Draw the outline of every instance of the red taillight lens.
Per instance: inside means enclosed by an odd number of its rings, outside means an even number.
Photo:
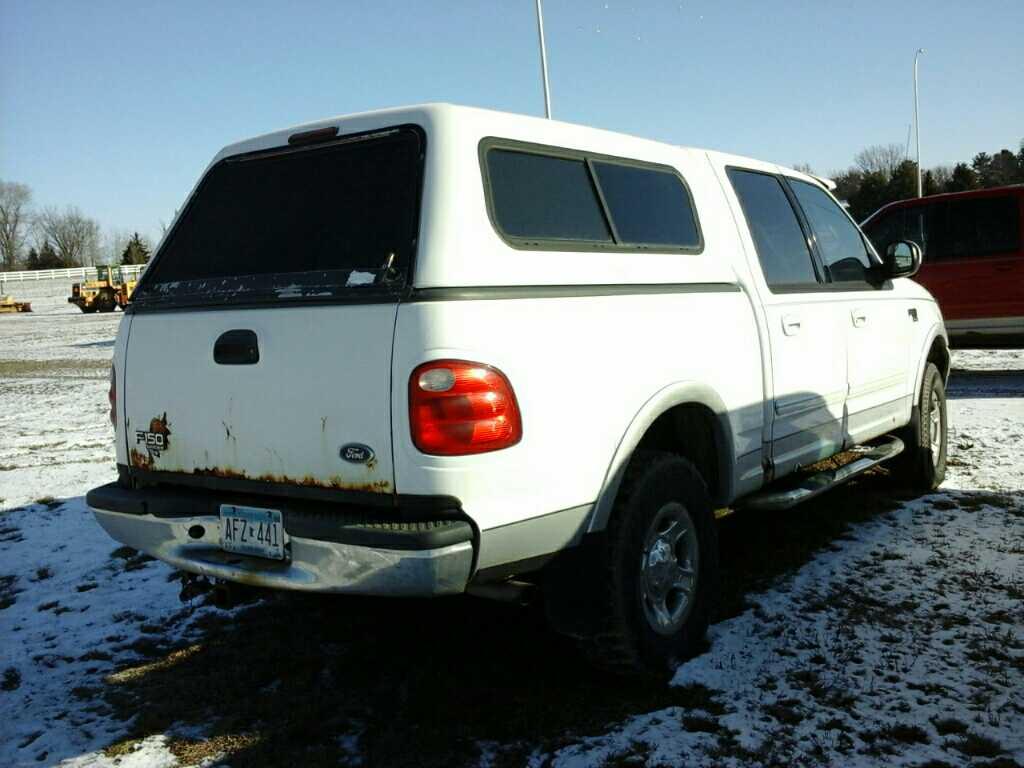
[[[411,375],[409,385],[410,424],[414,444],[423,453],[448,456],[476,454],[507,448],[519,442],[522,436],[522,427],[519,409],[512,387],[504,374],[491,366],[460,360],[438,360],[418,366]]]
[[[108,399],[110,407],[109,413],[109,417],[112,424],[116,429],[117,423],[116,406],[117,402],[116,379],[116,370],[114,366],[111,367],[110,383],[108,394]]]

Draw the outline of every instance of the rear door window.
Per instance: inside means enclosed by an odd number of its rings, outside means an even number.
[[[872,264],[866,245],[859,229],[837,203],[822,189],[812,184],[795,179],[788,179],[789,183],[807,219],[813,234],[822,260],[832,280],[836,282],[867,281],[867,270],[871,268]]]
[[[156,257],[132,299],[136,308],[195,305],[366,299],[369,294],[392,294],[407,278],[417,237],[422,167],[423,136],[419,129],[409,127],[354,137],[312,148],[284,149],[223,159],[209,171]]]
[[[946,203],[945,237],[938,259],[960,259],[1020,251],[1020,209],[1017,199],[1011,196],[981,197],[972,199],[950,200]]]
[[[820,287],[807,241],[796,214],[780,181],[773,175],[752,171],[730,168],[727,173],[743,210],[768,286],[773,289],[802,288],[813,290]]]

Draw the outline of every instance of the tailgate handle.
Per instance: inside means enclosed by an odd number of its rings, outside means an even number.
[[[257,336],[252,330],[237,329],[225,332],[217,340],[214,347],[214,359],[217,364],[228,365],[249,365],[258,363],[260,357]]]

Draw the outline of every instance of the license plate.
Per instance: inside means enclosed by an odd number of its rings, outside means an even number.
[[[277,510],[224,504],[220,508],[220,518],[221,526],[220,547],[226,551],[240,554],[280,560],[285,559],[284,542],[284,532],[281,512]]]

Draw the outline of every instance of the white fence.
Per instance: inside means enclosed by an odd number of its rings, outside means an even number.
[[[77,279],[81,280],[97,277],[96,267],[76,267],[59,269],[0,272],[0,283],[11,283],[16,282]],[[126,265],[119,267],[126,278],[136,278],[145,269],[145,265]]]

